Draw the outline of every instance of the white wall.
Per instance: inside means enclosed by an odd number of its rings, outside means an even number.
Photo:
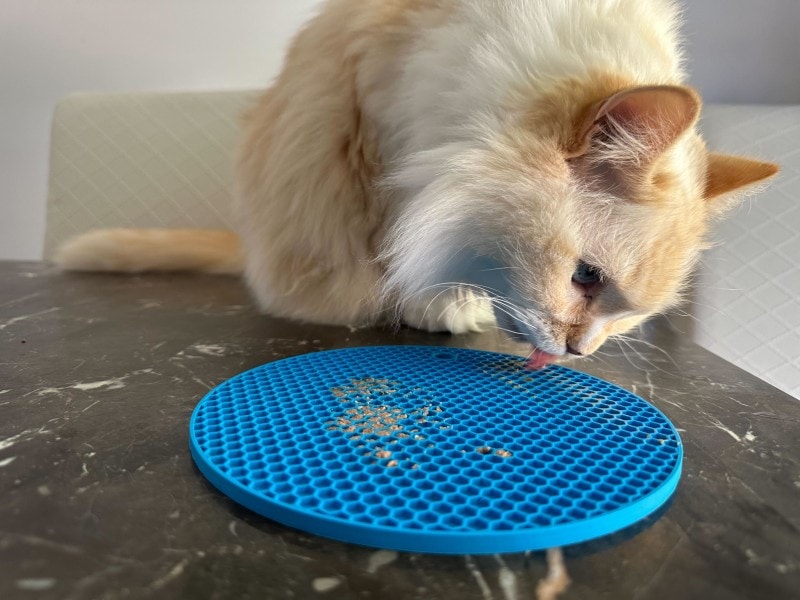
[[[779,104],[800,103],[800,0],[683,0],[686,20],[684,31],[688,43],[689,61],[693,82],[703,94],[707,102],[728,103],[758,103]]]
[[[59,97],[80,90],[173,90],[262,87],[276,74],[288,39],[312,11],[318,0],[0,0],[0,201],[0,259],[35,259],[41,256],[44,232],[49,127],[52,110]]]
[[[36,259],[42,254],[49,126],[53,106],[60,97],[77,90],[160,90],[262,87],[277,71],[287,40],[317,4],[315,0],[0,0],[0,217],[0,259]],[[695,84],[713,101],[746,102],[800,102],[800,80],[797,63],[800,58],[800,42],[795,30],[800,21],[800,0],[687,0],[687,30]]]

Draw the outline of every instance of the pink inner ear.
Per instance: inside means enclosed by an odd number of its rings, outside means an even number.
[[[580,128],[578,149],[569,155],[574,157],[585,153],[590,150],[592,137],[606,122],[613,121],[614,125],[640,140],[643,148],[647,148],[650,154],[654,156],[664,150],[695,122],[699,113],[700,105],[699,97],[690,89],[676,86],[647,86],[629,89],[617,93],[593,106]],[[609,133],[613,135],[613,128]]]
[[[639,113],[643,111],[638,110],[632,101],[622,98],[617,105],[610,107],[599,116],[599,118],[608,115],[612,116],[620,124],[628,123],[636,124],[641,118]]]

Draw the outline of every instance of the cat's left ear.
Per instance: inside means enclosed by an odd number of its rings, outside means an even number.
[[[746,193],[762,182],[778,173],[779,167],[775,164],[732,155],[716,153],[709,153],[703,196],[708,201],[713,212],[718,214],[723,212],[736,202],[740,198],[742,193]]]
[[[566,154],[567,159],[582,156],[591,150],[593,138],[599,135],[623,137],[630,155],[636,156],[637,162],[641,165],[647,164],[667,148],[685,131],[695,123],[699,115],[701,104],[700,96],[691,89],[683,86],[660,85],[635,87],[620,91],[607,98],[588,107],[575,130],[574,139]]]

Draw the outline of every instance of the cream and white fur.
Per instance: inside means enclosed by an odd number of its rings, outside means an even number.
[[[726,206],[733,193],[773,174],[773,165],[709,153],[695,131],[700,98],[685,86],[677,33],[679,10],[670,0],[329,0],[292,43],[280,76],[246,117],[238,160],[235,210],[238,238],[223,232],[97,231],[70,241],[57,258],[65,268],[125,271],[184,269],[243,273],[259,305],[270,314],[319,323],[365,325],[400,318],[412,327],[461,333],[498,325],[547,354],[590,353],[605,339],[674,304],[703,244],[708,222]],[[570,279],[579,260],[603,271],[603,285],[589,290]]]

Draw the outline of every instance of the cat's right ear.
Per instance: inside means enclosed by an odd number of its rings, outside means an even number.
[[[700,112],[701,102],[698,94],[688,87],[663,85],[636,87],[620,91],[588,107],[575,128],[574,137],[566,153],[566,158],[574,158],[588,154],[597,147],[604,149],[613,148],[614,140],[622,144],[620,155],[643,166],[648,164],[675,141],[678,137],[696,122]]]

